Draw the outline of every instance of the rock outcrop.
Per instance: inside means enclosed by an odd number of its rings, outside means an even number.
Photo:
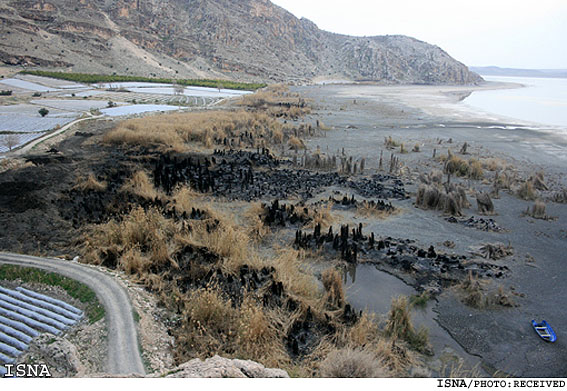
[[[69,71],[125,74],[168,77],[223,78],[257,81],[287,81],[306,82],[316,79],[372,80],[387,83],[452,84],[470,84],[483,80],[438,47],[404,36],[351,37],[322,31],[309,20],[298,18],[267,0],[121,0],[113,1],[91,0],[13,0],[0,3],[0,61],[12,65],[64,68]]]
[[[197,358],[183,364],[172,370],[168,371],[165,377],[180,378],[287,378],[289,377],[286,371],[279,369],[269,369],[258,363],[250,360],[228,359],[219,356],[215,356],[204,361]]]

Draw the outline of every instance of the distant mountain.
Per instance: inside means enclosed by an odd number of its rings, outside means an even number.
[[[62,68],[68,71],[187,78],[224,78],[255,81],[292,81],[303,82],[326,79],[368,80],[386,83],[453,84],[470,84],[482,81],[480,77],[438,47],[404,36],[351,37],[323,31],[307,19],[300,19],[267,0],[2,0],[0,4],[0,61],[6,64],[46,68]]]
[[[470,70],[482,75],[490,76],[531,77],[558,78],[567,78],[567,69],[524,69],[506,68],[502,68],[494,66],[487,66],[485,67],[470,67]]]

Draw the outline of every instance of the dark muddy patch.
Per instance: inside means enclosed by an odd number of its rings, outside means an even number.
[[[312,233],[305,233],[300,230],[296,231],[295,247],[321,252],[331,259],[339,258],[349,263],[357,263],[369,262],[405,280],[420,292],[426,290],[433,294],[439,294],[443,288],[455,285],[465,280],[470,272],[481,278],[504,278],[509,272],[508,267],[468,258],[464,255],[448,254],[436,251],[434,246],[425,249],[418,246],[414,240],[408,239],[396,239],[389,237],[378,237],[373,232],[368,235],[364,235],[362,224],[350,230],[348,225],[340,226],[340,232],[334,233],[332,226],[327,233],[321,233],[321,226],[316,226]]]

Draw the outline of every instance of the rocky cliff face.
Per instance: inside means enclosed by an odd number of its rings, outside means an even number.
[[[13,0],[0,3],[0,60],[5,64],[64,68],[76,72],[95,72],[173,77],[207,77],[270,81],[309,81],[316,78],[329,79],[372,80],[386,83],[467,84],[479,82],[481,78],[439,48],[405,36],[352,37],[324,32],[307,19],[298,19],[288,12],[266,0]]]

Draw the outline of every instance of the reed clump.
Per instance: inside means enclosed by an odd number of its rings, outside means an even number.
[[[461,177],[467,177],[471,179],[479,180],[484,177],[484,173],[482,165],[479,161],[473,158],[469,159],[468,161],[459,157],[455,155],[450,155],[445,162],[444,171],[448,174],[455,175]]]
[[[424,353],[430,352],[428,332],[426,329],[422,328],[416,332],[411,320],[410,307],[408,298],[404,296],[401,296],[393,299],[390,311],[388,315],[388,320],[386,324],[385,333],[395,340],[400,339],[406,341],[414,350]]]
[[[471,207],[463,188],[456,186],[450,185],[442,187],[437,185],[431,185],[421,184],[418,188],[416,199],[416,206],[423,209],[441,210],[445,213],[455,216],[460,216],[463,214],[461,209]]]
[[[156,147],[167,150],[181,151],[186,150],[196,144],[208,149],[218,145],[238,147],[259,147],[271,145],[279,145],[289,138],[289,129],[272,116],[263,112],[231,111],[209,111],[207,112],[199,112],[167,114],[127,120],[122,122],[113,130],[105,134],[103,139],[105,143],[129,146]]]
[[[340,273],[334,268],[326,269],[322,274],[322,280],[328,302],[332,307],[339,308],[343,307],[345,303],[345,292],[344,287],[342,281],[342,277]]]

